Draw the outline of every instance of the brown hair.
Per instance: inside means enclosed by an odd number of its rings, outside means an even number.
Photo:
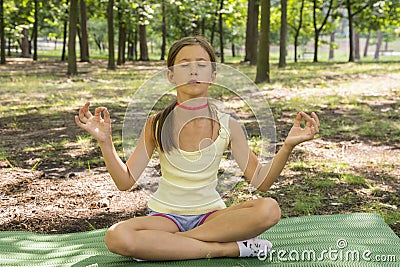
[[[152,126],[154,138],[157,144],[162,152],[168,152],[172,149],[177,147],[176,143],[171,133],[173,128],[172,121],[172,116],[168,117],[175,107],[177,102],[176,100],[168,106],[163,110],[157,113],[154,118],[152,122]],[[204,37],[200,36],[192,36],[188,37],[185,37],[181,39],[174,42],[170,48],[167,59],[167,66],[172,70],[177,55],[181,49],[187,46],[196,45],[200,45],[208,54],[212,63],[212,71],[214,72],[216,69],[216,55],[213,48]],[[167,119],[168,118],[168,127],[166,130],[162,131],[163,128]]]

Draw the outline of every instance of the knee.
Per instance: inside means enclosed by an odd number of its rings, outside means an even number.
[[[278,223],[281,217],[281,210],[277,201],[271,198],[262,198],[257,200],[258,202],[256,205],[257,211],[256,211],[259,215],[261,227],[262,227],[266,230]]]
[[[135,254],[136,248],[135,239],[133,236],[135,232],[131,229],[127,229],[127,228],[123,223],[118,223],[110,227],[107,231],[105,235],[104,240],[106,246],[110,252],[121,255],[126,256],[134,257],[136,253]]]

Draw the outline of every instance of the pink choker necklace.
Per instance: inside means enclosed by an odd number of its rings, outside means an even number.
[[[181,104],[178,102],[177,101],[176,106],[177,106],[184,109],[189,110],[198,110],[208,107],[209,103],[208,105],[208,102],[204,104],[199,106],[191,107]]]

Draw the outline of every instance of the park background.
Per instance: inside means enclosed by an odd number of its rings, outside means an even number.
[[[144,215],[148,196],[138,188],[119,193],[104,166],[99,149],[93,139],[75,125],[74,117],[79,107],[89,100],[95,106],[108,106],[113,120],[113,136],[118,152],[123,156],[121,134],[126,109],[139,86],[165,67],[165,53],[173,41],[187,35],[201,34],[211,41],[219,56],[218,60],[242,72],[258,84],[259,92],[269,103],[275,119],[278,138],[278,148],[289,130],[298,111],[317,111],[321,120],[321,131],[317,139],[296,148],[280,178],[267,193],[249,191],[246,182],[241,182],[224,197],[228,205],[262,196],[274,197],[281,205],[283,217],[356,212],[372,212],[381,214],[392,229],[400,236],[399,186],[400,138],[400,74],[399,1],[361,1],[355,0],[305,1],[239,1],[223,0],[201,1],[136,1],[132,0],[108,1],[51,1],[1,0],[0,19],[1,50],[0,85],[0,230],[23,230],[46,233],[61,233],[83,231],[105,227],[123,219]],[[214,97],[232,107],[247,123],[250,145],[256,150],[260,140],[255,130],[253,114],[241,106],[235,96],[218,91]],[[153,158],[144,176],[160,177],[160,169],[157,158]]]

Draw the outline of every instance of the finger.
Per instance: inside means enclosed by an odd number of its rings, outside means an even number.
[[[86,119],[85,114],[84,107],[83,107],[79,109],[79,117],[80,121],[85,122],[87,121],[87,117]]]
[[[306,121],[306,126],[308,127],[312,127],[310,126],[314,125],[315,121],[310,116],[304,112],[300,112],[302,113],[302,117],[304,117]]]
[[[85,129],[85,123],[84,125],[76,114],[75,117],[75,121],[77,125],[78,126],[83,129]]]
[[[84,106],[83,108],[84,114],[86,117],[87,118],[91,118],[93,116],[91,112],[90,111],[89,106],[90,108],[90,102],[87,102]]]
[[[93,116],[101,118],[101,114],[105,109],[105,107],[99,107],[95,109],[95,115]]]
[[[110,123],[111,121],[109,112],[107,108],[105,108],[104,111],[104,120],[106,123]]]
[[[296,127],[300,127],[301,122],[302,118],[302,112],[299,112],[294,123],[295,128]]]
[[[319,129],[320,123],[317,115],[315,114],[317,113],[312,112],[311,116],[314,118],[312,118],[315,123],[314,125],[315,131],[315,133],[319,133]]]
[[[317,123],[317,126],[320,126],[320,122],[318,117],[316,113],[314,112],[311,113],[311,114],[314,119]]]

